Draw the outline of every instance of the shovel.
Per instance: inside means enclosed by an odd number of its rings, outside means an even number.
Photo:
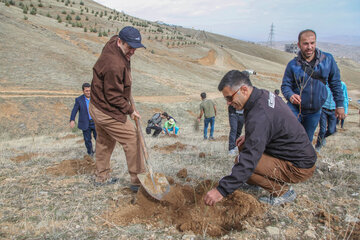
[[[158,200],[161,200],[170,190],[170,186],[164,174],[160,173],[153,173],[152,168],[149,164],[148,161],[149,157],[146,145],[142,131],[139,119],[135,118],[136,127],[138,136],[140,141],[142,152],[144,156],[145,165],[148,172],[137,174],[138,178],[144,188],[149,195]],[[131,96],[131,103],[135,110],[135,108],[133,98]]]

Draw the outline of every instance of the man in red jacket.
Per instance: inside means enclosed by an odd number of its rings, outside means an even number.
[[[94,120],[97,132],[96,153],[96,161],[95,184],[96,186],[115,183],[119,179],[110,177],[110,158],[117,141],[121,144],[125,152],[128,169],[131,179],[131,190],[137,191],[140,185],[137,174],[145,171],[143,158],[140,152],[140,145],[134,125],[127,117],[128,114],[132,119],[141,117],[130,103],[132,82],[131,77],[130,59],[137,49],[145,46],[141,42],[141,36],[138,30],[132,27],[126,26],[120,31],[118,36],[113,36],[105,45],[99,58],[93,68],[93,78],[91,86],[91,96],[90,113]]]

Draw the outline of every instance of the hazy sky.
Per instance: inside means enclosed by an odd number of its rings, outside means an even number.
[[[272,22],[274,25],[274,41],[291,40],[296,40],[298,32],[306,28],[314,29],[317,32],[319,41],[328,41],[353,36],[360,38],[360,0],[302,0],[300,1],[288,0],[174,0],[97,0],[96,1],[106,6],[136,17],[152,21],[162,21],[169,24],[173,24],[200,30],[204,30],[249,41],[268,41],[270,30]]]

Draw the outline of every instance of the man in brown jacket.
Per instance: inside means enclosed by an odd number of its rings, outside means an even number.
[[[137,48],[145,47],[141,43],[141,36],[138,30],[132,27],[126,26],[120,31],[118,36],[113,36],[105,45],[99,58],[93,68],[93,78],[91,86],[91,94],[90,113],[95,123],[97,133],[96,152],[96,158],[95,185],[99,186],[107,184],[112,184],[118,181],[118,178],[110,177],[110,158],[117,141],[121,144],[124,150],[129,171],[131,178],[131,190],[137,191],[140,185],[137,174],[145,171],[143,157],[140,153],[140,145],[134,125],[127,117],[128,114],[132,119],[141,117],[130,103],[132,82],[131,77],[130,59]]]

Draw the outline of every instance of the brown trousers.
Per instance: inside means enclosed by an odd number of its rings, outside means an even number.
[[[263,188],[269,192],[276,197],[281,195],[288,191],[289,187],[286,183],[297,183],[302,182],[310,178],[313,174],[315,169],[315,165],[311,168],[308,169],[295,167],[291,162],[278,159],[270,156],[266,154],[263,154],[258,163],[253,173],[247,182],[248,184],[257,185]]]
[[[110,159],[117,141],[121,144],[124,150],[126,158],[129,173],[131,177],[131,184],[140,184],[136,174],[145,172],[144,161],[140,146],[140,140],[137,135],[134,125],[128,120],[124,123],[120,122],[105,114],[90,103],[89,111],[94,121],[97,134],[96,147],[96,169],[95,174],[97,182],[105,182],[110,176]]]

